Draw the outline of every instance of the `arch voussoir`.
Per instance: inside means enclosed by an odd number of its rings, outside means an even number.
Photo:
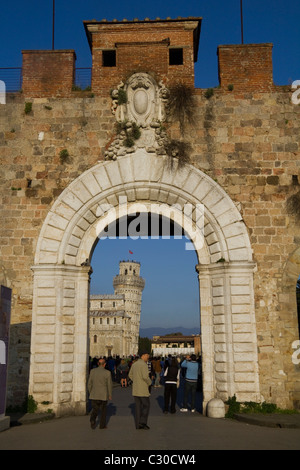
[[[158,157],[154,154],[148,154],[144,151],[139,151],[134,155],[126,156],[115,161],[104,162],[90,169],[74,181],[60,196],[54,205],[47,219],[38,244],[39,254],[36,260],[40,259],[44,262],[55,262],[55,252],[61,253],[56,262],[65,262],[65,255],[73,264],[76,251],[80,247],[73,244],[72,237],[69,243],[65,238],[74,236],[81,240],[85,232],[96,220],[96,216],[90,207],[105,204],[116,206],[118,202],[117,194],[124,194],[129,202],[137,200],[153,201],[163,204],[173,205],[179,202],[185,204],[189,203],[203,205],[205,215],[218,239],[212,244],[207,241],[213,262],[218,256],[227,260],[252,260],[252,255],[247,233],[240,214],[231,200],[219,185],[205,174],[191,166],[180,168],[175,166],[172,171],[165,163],[166,157]],[[234,226],[239,222],[237,234]],[[62,245],[58,251],[57,248],[61,240]]]

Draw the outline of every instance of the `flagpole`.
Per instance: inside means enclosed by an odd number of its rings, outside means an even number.
[[[240,0],[240,5],[241,21],[241,43],[244,44],[244,40],[243,27],[243,0]]]
[[[53,0],[53,13],[52,30],[52,50],[54,50],[54,40],[55,24],[55,0]]]

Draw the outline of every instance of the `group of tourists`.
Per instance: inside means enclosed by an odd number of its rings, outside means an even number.
[[[92,406],[92,411],[90,416],[91,428],[95,428],[99,411],[101,412],[100,429],[106,429],[106,409],[107,401],[112,399],[113,380],[120,383],[121,387],[132,386],[132,394],[135,404],[135,423],[136,429],[150,429],[147,423],[149,415],[151,387],[164,387],[164,413],[176,413],[176,407],[177,391],[182,380],[184,380],[183,407],[179,411],[187,413],[189,398],[193,414],[196,410],[195,406],[196,400],[196,391],[201,389],[201,360],[196,358],[195,354],[189,355],[182,359],[170,355],[166,358],[150,358],[148,351],[141,351],[138,356],[131,356],[127,358],[99,358],[90,359],[90,373],[88,383],[88,389]]]

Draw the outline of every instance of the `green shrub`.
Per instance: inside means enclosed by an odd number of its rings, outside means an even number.
[[[248,414],[253,413],[258,414],[270,414],[274,413],[287,414],[295,414],[299,412],[296,410],[287,410],[278,408],[276,404],[264,402],[260,403],[254,402],[238,402],[235,395],[229,398],[225,403],[229,405],[228,410],[225,416],[227,418],[233,418],[235,414],[243,413]]]
[[[60,152],[60,159],[61,163],[65,163],[68,159],[69,155],[69,153],[67,149],[62,149]]]
[[[34,399],[32,395],[29,395],[27,399],[27,412],[30,413],[35,413],[35,412],[37,409],[37,403]]]
[[[214,92],[213,88],[208,88],[204,94],[204,95],[206,99],[210,99],[214,94]]]
[[[125,132],[126,136],[125,140],[124,141],[124,146],[127,147],[133,147],[135,143],[135,139],[136,140],[140,139],[141,133],[139,126],[134,122],[131,123],[127,121],[122,121],[124,122],[117,122],[117,134],[119,134],[123,131]]]
[[[227,418],[233,418],[235,413],[240,413],[241,408],[241,404],[239,401],[238,403],[235,394],[234,396],[229,398],[225,403],[230,406],[229,407],[228,410],[225,416]]]
[[[127,136],[125,140],[124,139],[124,143],[125,147],[128,147],[129,148],[134,146],[134,139],[131,137]]]
[[[127,103],[127,95],[126,91],[120,88],[118,91],[118,105],[125,104]]]
[[[24,108],[25,114],[29,114],[32,110],[32,102],[26,102],[25,105],[25,110]]]
[[[132,127],[131,133],[131,137],[135,140],[138,140],[140,138],[141,134],[140,128],[139,128],[135,122],[133,122]]]

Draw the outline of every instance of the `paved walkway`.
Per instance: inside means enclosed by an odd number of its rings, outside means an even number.
[[[0,433],[0,450],[103,450],[103,459],[112,455],[112,451],[116,451],[113,455],[138,455],[140,460],[149,454],[157,454],[164,451],[176,455],[180,453],[198,455],[196,451],[205,450],[300,450],[300,421],[296,422],[299,426],[297,429],[283,428],[275,428],[225,419],[214,419],[205,417],[200,413],[183,413],[178,410],[174,415],[169,414],[165,415],[162,411],[163,401],[163,388],[153,388],[151,396],[151,409],[148,423],[151,430],[136,430],[134,424],[134,407],[130,388],[123,388],[116,386],[113,392],[113,399],[108,406],[108,428],[104,430],[90,428],[89,416],[66,417],[33,424],[13,426],[9,429]],[[197,393],[197,406],[200,410],[201,394]],[[183,391],[179,389],[178,400],[179,406]],[[119,449],[128,452],[120,454]],[[135,453],[140,449],[146,452]]]

